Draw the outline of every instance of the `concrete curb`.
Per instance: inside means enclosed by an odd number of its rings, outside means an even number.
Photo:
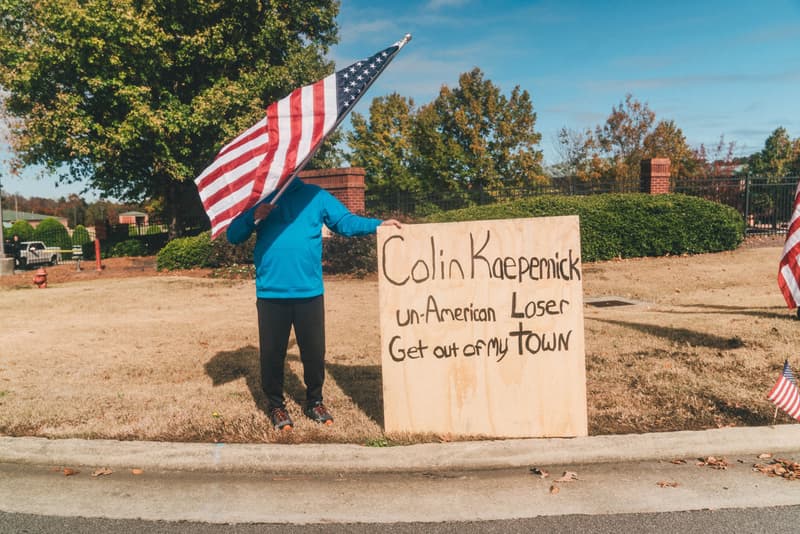
[[[79,467],[139,468],[152,471],[181,471],[235,473],[311,474],[458,471],[592,463],[723,456],[756,455],[766,452],[776,454],[800,451],[800,425],[788,425],[714,429],[710,430],[564,438],[524,439],[430,444],[377,448],[347,444],[217,444],[120,441],[0,437],[0,463]]]

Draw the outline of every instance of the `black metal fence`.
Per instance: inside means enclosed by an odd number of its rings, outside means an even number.
[[[674,177],[671,181],[671,191],[699,197],[733,207],[741,214],[746,223],[747,234],[777,234],[785,232],[793,209],[794,194],[799,177],[768,177],[736,176],[703,179]],[[379,216],[389,214],[400,214],[412,217],[422,217],[439,210],[446,210],[513,200],[535,196],[552,195],[588,195],[608,193],[631,193],[640,191],[640,180],[610,181],[596,180],[587,182],[571,176],[553,177],[549,182],[525,188],[486,189],[478,188],[464,192],[397,193],[391,198],[378,198],[367,193],[365,199],[367,213]]]

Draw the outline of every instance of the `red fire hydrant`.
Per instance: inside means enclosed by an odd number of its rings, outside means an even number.
[[[43,268],[39,268],[34,275],[33,279],[33,283],[39,288],[47,288],[47,271]]]

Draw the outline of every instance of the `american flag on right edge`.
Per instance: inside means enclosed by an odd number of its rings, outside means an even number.
[[[778,284],[789,308],[800,307],[800,264],[798,260],[800,256],[800,182],[795,192],[792,215],[790,219],[781,259],[779,265]]]
[[[800,420],[800,392],[797,387],[793,373],[788,363],[788,360],[786,360],[780,377],[768,395],[768,399],[795,419]]]

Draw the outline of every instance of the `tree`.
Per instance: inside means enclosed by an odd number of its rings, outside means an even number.
[[[751,174],[773,177],[783,177],[800,170],[800,139],[792,141],[785,127],[777,127],[766,140],[764,147],[761,151],[752,155],[749,161],[749,170]]]
[[[354,111],[351,116],[352,131],[347,136],[347,142],[352,151],[350,161],[352,165],[364,168],[366,173],[366,187],[372,197],[377,199],[378,209],[387,210],[398,194],[423,191],[422,181],[419,176],[412,172],[410,167],[415,151],[411,134],[416,110],[412,99],[405,98],[396,92],[386,96],[373,99],[369,109],[369,119]]]
[[[415,169],[419,175],[437,184],[453,182],[457,189],[473,197],[484,194],[488,190],[498,190],[528,186],[543,179],[541,151],[535,148],[542,138],[534,129],[536,119],[529,93],[515,86],[507,98],[490,80],[486,80],[481,70],[477,68],[460,75],[458,87],[451,89],[443,85],[436,100],[420,110],[414,134],[419,157]]]
[[[608,185],[638,183],[642,158],[669,158],[672,162],[671,175],[676,176],[684,172],[693,170],[696,166],[695,155],[688,145],[681,129],[671,120],[656,121],[656,115],[647,104],[636,100],[631,94],[627,94],[624,102],[612,107],[612,112],[603,124],[581,132],[563,128],[559,133],[559,150],[562,160],[560,167],[582,180],[597,182]]]
[[[126,200],[163,199],[173,235],[179,231],[183,217],[202,213],[193,180],[210,162],[224,143],[255,122],[267,104],[333,71],[324,55],[337,38],[336,16],[339,4],[336,0],[308,0],[293,2],[242,0],[197,0],[190,2],[171,0],[0,0],[0,85],[6,91],[5,112],[11,123],[12,144],[20,165],[39,164],[61,172],[62,181],[83,180],[106,195]]]
[[[589,129],[581,131],[563,127],[558,133],[558,144],[556,148],[562,160],[556,166],[558,172],[566,176],[573,176],[582,181],[592,181],[600,179],[606,171],[604,163],[599,157],[599,148],[597,140]]]
[[[644,141],[652,129],[655,119],[655,114],[646,103],[642,103],[635,99],[631,94],[627,94],[624,103],[620,103],[619,107],[614,106],[604,125],[596,127],[595,132],[599,146],[609,158],[611,164],[610,168],[618,181],[635,181],[640,175],[640,162],[644,155]]]
[[[724,135],[720,135],[720,139],[716,145],[710,149],[706,148],[705,144],[701,144],[699,148],[694,151],[693,159],[696,165],[694,172],[689,174],[692,177],[700,178],[723,177],[729,177],[734,175],[738,164],[737,159],[734,155],[736,148],[736,143],[733,141],[726,143]]]
[[[643,150],[642,154],[644,158],[669,158],[671,162],[671,176],[675,177],[697,168],[694,159],[694,153],[688,145],[681,129],[671,120],[658,122],[654,129],[648,133],[643,142]]]

